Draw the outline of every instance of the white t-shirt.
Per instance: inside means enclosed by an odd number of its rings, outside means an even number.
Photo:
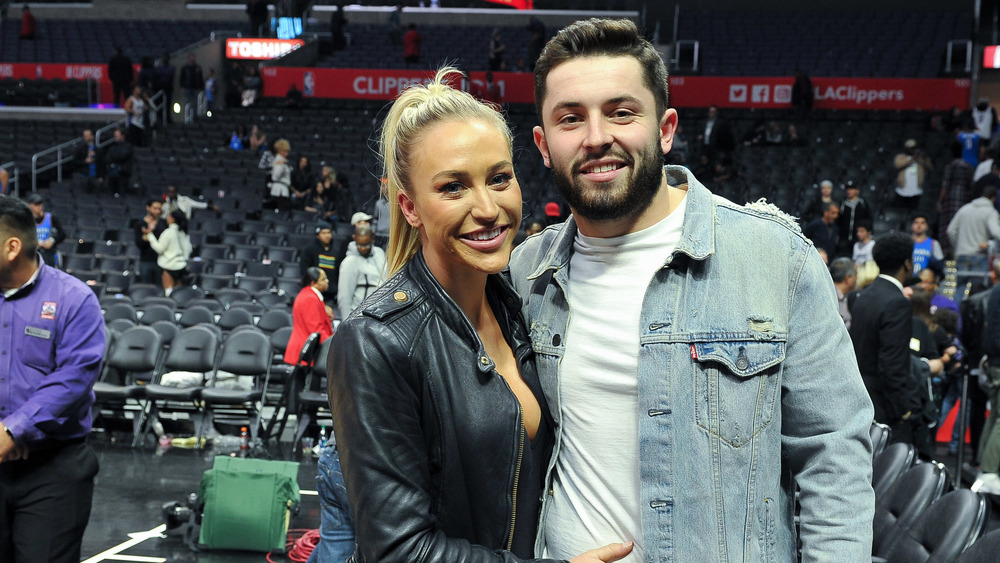
[[[643,561],[640,506],[638,364],[642,303],[651,280],[680,241],[686,198],[669,216],[645,230],[613,238],[592,238],[577,234],[570,264],[567,296],[571,309],[565,336],[565,353],[559,367],[560,390],[563,430],[556,475],[545,523],[546,557],[566,559],[609,543],[635,541],[635,548],[624,561]]]

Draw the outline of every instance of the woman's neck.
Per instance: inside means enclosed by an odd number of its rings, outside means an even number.
[[[485,288],[488,274],[479,272],[457,274],[427,260],[428,269],[445,291],[463,312],[478,332],[488,323],[489,316],[489,305],[486,298]]]

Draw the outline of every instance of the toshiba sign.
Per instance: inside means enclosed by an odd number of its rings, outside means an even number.
[[[304,45],[304,41],[297,39],[251,39],[231,38],[226,40],[226,56],[230,59],[246,59],[263,60],[276,58]]]

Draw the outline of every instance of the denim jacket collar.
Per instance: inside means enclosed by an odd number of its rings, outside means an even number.
[[[712,193],[698,181],[686,167],[669,165],[663,168],[669,185],[676,186],[687,185],[687,199],[685,215],[682,225],[682,237],[669,261],[679,253],[696,260],[704,260],[715,252],[715,207],[712,200]],[[529,275],[527,279],[534,279],[540,276],[547,270],[560,269],[568,265],[572,252],[574,240],[578,229],[572,214],[563,225],[557,239],[535,271]]]

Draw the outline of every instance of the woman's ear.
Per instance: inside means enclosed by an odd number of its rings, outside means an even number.
[[[418,229],[422,227],[422,222],[415,208],[415,204],[409,196],[400,189],[397,194],[397,198],[402,214],[411,227]]]

